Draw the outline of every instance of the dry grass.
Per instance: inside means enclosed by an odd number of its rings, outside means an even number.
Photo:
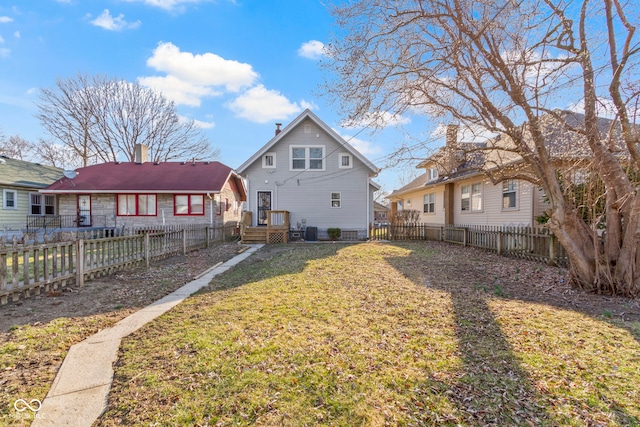
[[[99,425],[427,425],[577,425],[639,425],[640,415],[640,329],[637,320],[617,324],[594,310],[616,313],[624,302],[594,298],[590,314],[572,309],[566,293],[548,292],[549,286],[559,288],[564,271],[522,261],[507,260],[476,251],[430,242],[391,245],[376,243],[352,245],[288,245],[268,261],[258,255],[218,278],[209,288],[123,341],[108,410]]]
[[[218,245],[209,249],[167,259],[153,264],[150,269],[137,268],[121,272],[86,283],[83,288],[70,288],[51,297],[47,295],[23,300],[16,303],[0,306],[0,419],[0,425],[24,426],[29,425],[33,418],[32,412],[17,412],[13,405],[16,400],[44,399],[56,374],[70,347],[102,329],[109,327],[121,319],[178,288],[198,274],[216,263],[230,258],[237,253],[238,245]]]

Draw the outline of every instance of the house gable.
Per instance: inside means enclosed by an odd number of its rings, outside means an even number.
[[[378,186],[371,181],[371,177],[376,175],[378,170],[373,164],[310,111],[306,110],[262,147],[238,168],[238,172],[244,177],[247,183],[248,199],[247,207],[253,214],[254,225],[260,225],[267,205],[270,210],[284,210],[290,212],[290,220],[294,228],[298,224],[318,227],[319,237],[330,227],[358,230],[360,237],[366,237],[369,221],[373,221],[373,193]]]

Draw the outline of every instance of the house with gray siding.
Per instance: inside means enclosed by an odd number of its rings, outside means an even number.
[[[367,239],[369,230],[369,223],[374,220],[374,203],[373,193],[380,187],[371,180],[377,175],[379,169],[312,112],[307,109],[282,130],[278,123],[274,136],[236,170],[246,181],[247,195],[246,210],[251,213],[251,227],[266,227],[268,211],[284,211],[288,213],[290,227],[295,236],[305,236],[296,232],[309,229],[317,231],[317,239],[328,239],[327,228],[341,228],[343,239]]]

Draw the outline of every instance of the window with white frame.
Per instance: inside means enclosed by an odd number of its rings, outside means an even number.
[[[438,178],[438,172],[437,168],[433,167],[431,167],[430,169],[429,167],[428,174],[429,178],[427,179],[430,181],[434,180]]]
[[[435,213],[435,193],[424,194],[423,212],[426,213]]]
[[[331,207],[334,208],[340,208],[341,206],[341,193],[339,192],[331,192]]]
[[[157,199],[155,194],[117,194],[117,212],[118,216],[157,216]]]
[[[30,193],[30,215],[55,215],[55,196],[51,195],[45,195],[37,193]]]
[[[482,211],[482,183],[476,183],[474,184],[461,186],[461,210],[466,211],[477,212]]]
[[[271,152],[263,155],[262,160],[262,167],[265,168],[275,168],[276,166],[276,153]]]
[[[515,209],[517,206],[517,180],[507,180],[503,182],[503,204],[502,209]]]
[[[12,190],[4,189],[3,192],[3,209],[10,209],[12,210],[17,209],[17,192],[16,190]]]
[[[291,170],[314,170],[325,171],[324,160],[325,146],[290,146],[290,156],[291,160],[290,167]]]
[[[339,168],[342,169],[353,168],[352,157],[350,154],[344,153],[340,153],[339,156]]]

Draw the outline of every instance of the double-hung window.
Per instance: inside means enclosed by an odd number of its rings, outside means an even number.
[[[174,213],[176,216],[185,215],[204,215],[204,195],[174,195]]]
[[[340,208],[341,206],[341,193],[339,192],[331,192],[331,207],[334,208]]]
[[[157,198],[155,194],[117,194],[117,212],[118,216],[157,216]]]
[[[55,215],[55,196],[51,195],[45,195],[37,193],[31,193],[30,196],[30,211],[31,215]]]
[[[13,190],[4,189],[3,192],[3,209],[17,209],[17,191]]]
[[[435,193],[424,194],[423,212],[426,213],[435,213]]]
[[[478,212],[482,211],[482,183],[476,183],[474,184],[461,186],[461,210],[467,212]]]
[[[507,180],[503,182],[503,204],[502,209],[515,209],[517,206],[517,180]]]
[[[291,161],[290,166],[291,170],[313,170],[324,171],[325,169],[324,161],[325,153],[325,146],[290,146],[290,155]]]

